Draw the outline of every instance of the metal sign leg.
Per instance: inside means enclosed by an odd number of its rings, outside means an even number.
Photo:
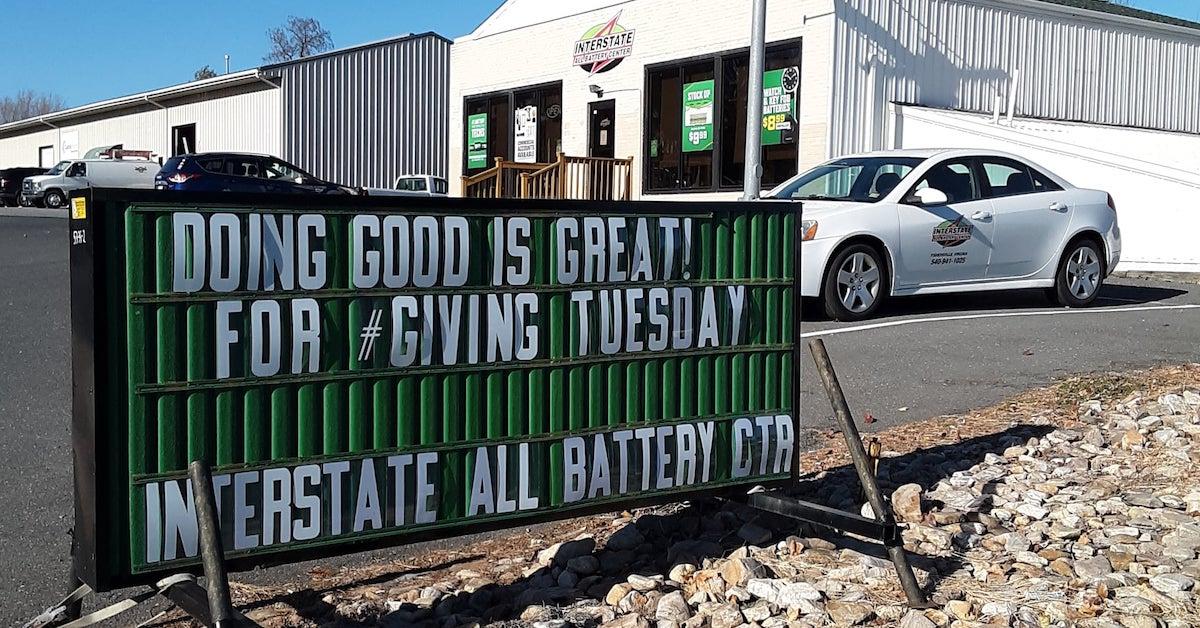
[[[193,487],[199,531],[200,552],[205,576],[211,625],[217,628],[234,625],[234,613],[230,598],[228,578],[225,567],[215,495],[213,490],[211,473],[208,463],[203,460],[194,460],[189,467],[189,476]]]
[[[872,464],[858,431],[823,341],[819,338],[810,340],[809,345],[817,370],[831,403],[837,421],[845,439],[862,487],[878,521],[886,527],[895,528],[896,524],[890,505],[884,498],[872,470]],[[894,564],[909,605],[913,607],[925,606],[926,600],[907,558],[902,542],[897,534],[883,541],[889,555]]]

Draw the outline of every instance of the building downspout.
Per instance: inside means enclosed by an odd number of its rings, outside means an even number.
[[[168,107],[154,100],[148,95],[144,95],[142,100],[158,108],[163,111],[164,123],[164,135],[166,138],[165,146],[168,146],[168,153],[171,149],[170,126],[169,114],[167,113]]]
[[[280,157],[287,159],[286,151],[284,150],[285,126],[285,105],[282,94],[279,99],[278,117],[278,121],[276,143],[274,152]],[[255,71],[255,77],[256,79],[274,89],[280,89],[281,85],[270,80],[264,76],[260,69]]]
[[[54,162],[61,158],[62,149],[61,146],[61,128],[45,120],[45,116],[39,116],[38,122],[47,126],[56,131],[56,136],[55,149],[58,154],[55,157]],[[40,149],[39,152],[39,166],[41,166],[40,159]]]

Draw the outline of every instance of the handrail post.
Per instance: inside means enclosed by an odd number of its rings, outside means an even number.
[[[530,198],[530,174],[526,172],[519,173],[520,183],[520,198]]]
[[[558,173],[557,190],[557,198],[562,199],[566,198],[567,180],[567,161],[564,154],[561,150],[557,152]]]
[[[463,197],[468,197],[468,183],[469,177],[466,175],[462,175],[460,178],[460,192]]]
[[[631,156],[627,159],[625,170],[624,193],[624,198],[621,200],[632,200],[632,166],[634,158],[635,157]]]
[[[495,178],[495,198],[503,198],[502,191],[503,193],[503,158],[498,156],[494,158],[495,162],[496,175]]]

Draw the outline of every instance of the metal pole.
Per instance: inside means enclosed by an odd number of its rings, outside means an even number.
[[[68,592],[76,591],[83,583],[76,574],[75,566],[76,546],[74,535],[74,528],[72,527],[68,532],[70,539],[70,554],[68,564],[67,588]],[[82,595],[77,599],[68,599],[65,608],[64,620],[75,620],[80,618],[82,613]]]
[[[871,463],[851,414],[850,410],[823,341],[819,338],[810,340],[809,345],[817,370],[831,403],[837,421],[845,439],[861,484],[876,517],[884,526],[895,527],[896,523],[890,506],[884,498],[871,471]],[[909,605],[915,608],[924,606],[926,601],[910,565],[902,543],[897,537],[890,542],[884,541],[890,557],[895,566]]]
[[[199,529],[200,552],[206,580],[206,585],[212,625],[217,628],[234,625],[234,613],[231,602],[227,574],[225,568],[219,521],[209,465],[205,460],[194,460],[189,467],[189,475],[194,492],[194,498]]]
[[[744,167],[744,188],[742,200],[753,200],[759,197],[762,171],[761,160],[761,147],[763,79],[765,57],[766,0],[754,0],[749,65],[749,79],[747,97],[746,135]]]
[[[230,55],[225,53],[224,57],[225,65],[225,74],[228,74],[229,72]]]

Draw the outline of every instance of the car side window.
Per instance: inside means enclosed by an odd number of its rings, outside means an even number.
[[[1033,185],[1035,192],[1063,191],[1062,186],[1052,180],[1046,175],[1032,168],[1028,168],[1032,177]]]
[[[950,203],[971,201],[980,199],[980,188],[970,161],[963,159],[943,162],[935,166],[920,179],[909,193],[910,195],[918,190],[930,187],[937,189],[945,193]]]
[[[434,179],[434,192],[441,194],[447,194],[448,184],[446,180],[438,178],[439,179]]]
[[[1035,189],[1034,182],[1027,167],[1017,162],[1006,160],[983,158],[981,162],[987,189],[985,196],[993,198],[1033,193]]]
[[[868,196],[872,198],[880,198],[890,193],[913,169],[911,166],[900,164],[885,164],[876,171]]]
[[[197,162],[201,169],[210,172],[219,174],[224,173],[224,160],[221,158],[204,158],[206,159],[201,159]],[[181,168],[184,163],[181,162]]]
[[[227,159],[224,162],[225,174],[242,177],[261,178],[261,171],[258,160],[253,158],[236,157]]]
[[[276,160],[267,160],[265,163],[265,178],[275,180],[282,180],[294,183],[300,183],[303,177],[301,173],[286,163]]]

